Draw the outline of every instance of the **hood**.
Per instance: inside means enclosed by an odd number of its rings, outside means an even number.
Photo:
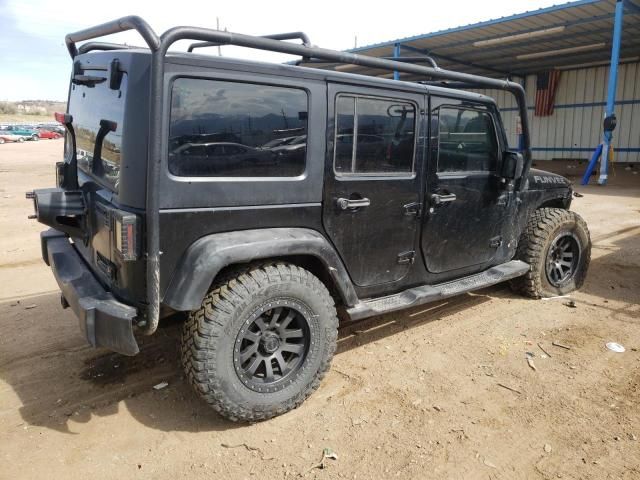
[[[572,183],[566,178],[560,175],[542,170],[531,168],[528,175],[529,189],[541,189],[560,188],[564,187],[569,189]]]

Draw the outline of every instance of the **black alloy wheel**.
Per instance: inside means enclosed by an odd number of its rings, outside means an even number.
[[[309,350],[310,344],[308,309],[298,302],[291,299],[277,299],[260,308],[249,317],[238,334],[235,344],[233,357],[235,370],[241,381],[250,389],[260,392],[274,392],[284,388],[300,369]]]
[[[555,287],[560,287],[567,283],[574,275],[579,264],[580,256],[580,246],[578,241],[572,233],[564,233],[557,236],[550,245],[547,256],[546,267],[546,273],[549,283]]]

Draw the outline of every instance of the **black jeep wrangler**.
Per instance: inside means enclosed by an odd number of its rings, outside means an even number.
[[[53,227],[41,235],[42,252],[62,291],[62,306],[72,308],[89,343],[131,356],[139,352],[135,334],[153,334],[161,319],[176,312],[189,312],[182,339],[182,360],[191,384],[214,409],[232,420],[256,421],[273,417],[298,406],[319,384],[336,349],[338,317],[353,320],[414,306],[510,280],[515,290],[532,297],[563,294],[582,286],[590,259],[590,237],[584,221],[569,209],[573,189],[564,177],[532,169],[524,92],[520,84],[439,69],[426,57],[427,66],[312,47],[302,32],[258,37],[191,27],[175,27],[159,37],[140,17],[127,17],[66,36],[73,63],[67,113],[56,115],[67,129],[64,159],[56,165],[58,187],[31,192],[38,221]],[[509,150],[500,116],[493,99],[463,89],[491,88],[508,90],[517,98],[524,139],[522,153]],[[192,53],[196,47],[224,44],[299,55],[302,59],[289,65],[250,62]],[[350,63],[409,74],[421,82],[396,81],[316,68]],[[148,48],[89,41],[78,47],[75,43],[132,28],[140,32]],[[167,53],[170,46],[182,39],[198,40],[186,53]]]

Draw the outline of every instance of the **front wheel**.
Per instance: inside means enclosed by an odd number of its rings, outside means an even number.
[[[514,290],[525,295],[535,298],[563,295],[580,288],[584,283],[590,262],[591,250],[591,241],[587,225],[577,213],[557,208],[540,208],[532,214],[518,244],[516,258],[529,264],[532,269],[524,276],[511,281]]]
[[[1,138],[0,136],[0,144],[4,144],[5,142],[4,138]]]
[[[31,138],[32,141],[37,141],[39,140],[39,136],[37,135],[33,135]]]
[[[205,298],[200,309],[192,312],[184,326],[182,341],[182,362],[190,383],[205,401],[223,416],[233,421],[258,421],[274,417],[297,407],[316,389],[327,371],[336,348],[338,322],[333,300],[324,284],[310,272],[294,265],[283,263],[276,263],[253,267],[242,273],[215,286]]]

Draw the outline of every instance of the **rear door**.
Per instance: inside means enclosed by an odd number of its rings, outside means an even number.
[[[417,147],[422,127],[421,113],[425,96],[403,92],[392,92],[331,84],[328,89],[329,101],[327,164],[323,209],[323,220],[326,231],[339,252],[355,284],[363,287],[397,281],[404,277],[413,263],[419,211],[419,183],[415,168],[422,158],[422,149]]]
[[[484,104],[478,104],[431,96],[430,162],[429,183],[426,204],[428,209],[424,224],[421,245],[427,268],[431,273],[441,273],[464,269],[480,270],[492,262],[502,241],[500,235],[508,201],[497,174],[503,148],[494,111]]]

